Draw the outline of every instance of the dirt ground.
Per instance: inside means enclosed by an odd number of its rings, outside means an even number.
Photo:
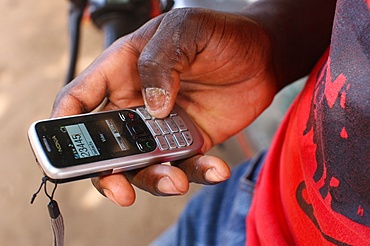
[[[0,191],[0,245],[51,245],[51,232],[46,205],[48,201],[44,195],[40,194],[32,206],[29,199],[39,186],[42,175],[36,164],[28,143],[26,134],[29,126],[32,122],[49,116],[55,95],[62,86],[67,66],[68,54],[67,49],[67,16],[68,0],[53,1],[37,0],[32,1],[10,0],[0,0],[0,7],[0,76],[0,162],[1,166]],[[60,185],[57,190],[55,197],[59,203],[64,217],[66,229],[66,245],[74,246],[87,245],[146,245],[170,224],[174,222],[190,195],[198,188],[193,184],[190,194],[182,197],[160,198],[138,190],[137,202],[130,208],[120,208],[102,197],[92,186],[89,180],[78,181],[78,182]],[[86,22],[83,27],[81,56],[78,67],[80,71],[100,53],[103,41],[102,34]],[[239,161],[238,146],[235,147],[235,139],[226,144],[217,148],[215,153],[230,153],[229,149],[233,149],[232,156],[224,156],[231,164]]]

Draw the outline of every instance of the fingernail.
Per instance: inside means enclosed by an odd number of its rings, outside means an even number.
[[[225,179],[221,177],[215,168],[210,168],[210,170],[209,168],[205,174],[205,179],[209,182],[219,182],[224,180]]]
[[[169,98],[169,96],[167,92],[164,89],[160,88],[150,87],[152,88],[145,88],[144,91],[145,97],[144,95],[145,104],[151,111],[155,111],[159,110],[164,107]]]
[[[112,192],[110,190],[104,189],[103,188],[103,192],[106,197],[113,202],[118,205],[118,203],[115,199],[115,197],[114,197]]]
[[[158,183],[158,189],[161,193],[175,195],[181,194],[182,193],[178,191],[173,184],[173,183],[169,177],[165,176],[166,177],[161,178]]]

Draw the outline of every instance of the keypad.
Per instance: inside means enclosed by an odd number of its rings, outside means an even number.
[[[193,138],[186,124],[180,116],[172,112],[167,118],[163,119],[155,119],[147,112],[145,108],[137,108],[137,112],[145,122],[152,133],[155,139],[161,150],[168,150],[178,148],[182,148],[191,145],[193,142]]]

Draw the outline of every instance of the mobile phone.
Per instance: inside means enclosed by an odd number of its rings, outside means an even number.
[[[183,109],[176,105],[169,116],[163,119],[157,119],[151,116],[143,106],[125,109],[85,114],[39,121],[33,123],[30,127],[28,133],[29,140],[37,161],[43,172],[51,181],[61,183],[96,176],[117,173],[143,167],[151,164],[169,162],[190,157],[200,152],[203,143],[203,139],[197,128],[191,119]]]

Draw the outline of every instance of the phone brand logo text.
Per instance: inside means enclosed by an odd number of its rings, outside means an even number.
[[[52,138],[54,142],[55,146],[56,147],[58,152],[61,153],[63,152],[62,148],[56,136],[54,135]]]

